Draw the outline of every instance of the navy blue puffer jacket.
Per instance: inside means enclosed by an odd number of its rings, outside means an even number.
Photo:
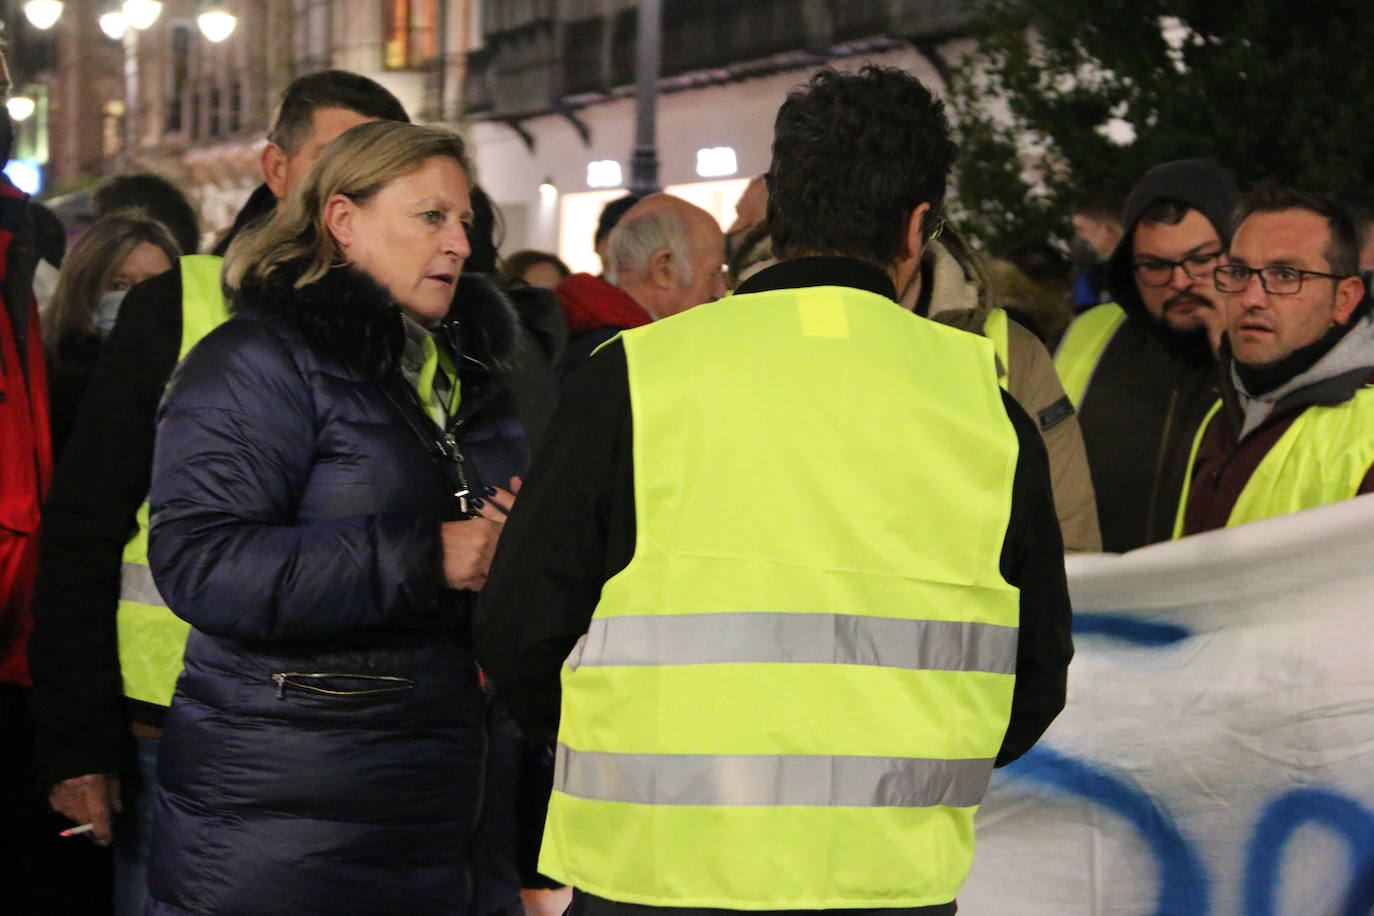
[[[520,748],[514,725],[480,687],[469,638],[472,595],[442,588],[438,523],[456,517],[452,489],[425,419],[395,367],[402,342],[400,317],[380,286],[342,267],[302,290],[290,289],[290,269],[241,294],[235,317],[208,336],[183,363],[162,406],[151,492],[150,563],[168,606],[194,626],[163,736],[150,877],[151,913],[492,914],[518,906],[515,811]],[[461,340],[461,406],[449,428],[461,443],[470,482],[505,486],[527,457],[511,392],[492,367],[515,340],[515,320],[496,297],[465,305],[460,287],[450,331]]]

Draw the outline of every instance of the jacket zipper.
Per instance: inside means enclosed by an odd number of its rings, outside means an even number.
[[[458,487],[452,496],[457,500],[459,512],[462,517],[472,517],[470,500],[473,495],[468,480],[466,469],[466,460],[459,445],[458,434],[463,422],[460,418],[450,422],[449,427],[442,433],[442,442],[446,446],[445,455],[450,461],[457,479]]]

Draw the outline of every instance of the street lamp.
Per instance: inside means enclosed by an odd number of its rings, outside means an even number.
[[[219,43],[228,38],[236,28],[237,18],[218,5],[200,14],[197,18],[198,27],[207,40],[213,43]]]
[[[122,10],[129,26],[141,31],[147,29],[152,26],[160,14],[163,4],[157,0],[126,0],[122,5]]]
[[[24,5],[23,10],[30,23],[39,30],[47,30],[54,26],[62,14],[64,3],[59,0],[29,0]]]
[[[36,104],[33,98],[26,96],[12,96],[7,100],[6,104],[10,117],[17,122],[25,120],[35,112]]]
[[[112,40],[118,41],[122,39],[129,26],[128,19],[122,11],[117,10],[103,13],[99,18],[99,25],[103,33]]]

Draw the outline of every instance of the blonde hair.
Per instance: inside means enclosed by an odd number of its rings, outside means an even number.
[[[461,137],[445,129],[390,121],[375,121],[352,127],[326,146],[302,183],[278,208],[273,216],[237,235],[227,252],[222,276],[225,287],[234,291],[248,282],[264,279],[286,262],[304,259],[307,265],[293,284],[297,289],[321,279],[330,268],[341,261],[341,252],[325,223],[325,204],[334,194],[341,194],[362,205],[391,181],[418,169],[429,159],[443,156],[455,160],[470,178],[472,170]]]
[[[145,242],[160,248],[174,264],[182,252],[169,229],[140,210],[124,210],[100,218],[82,233],[64,259],[50,314],[42,329],[44,346],[49,355],[56,355],[61,338],[68,332],[90,332],[92,317],[102,295],[133,250]]]

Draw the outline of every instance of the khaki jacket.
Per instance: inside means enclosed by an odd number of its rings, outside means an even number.
[[[1055,504],[1067,552],[1096,552],[1102,549],[1095,498],[1080,425],[1055,371],[1050,353],[1030,331],[1009,319],[1008,366],[998,368],[1007,378],[1007,391],[1038,425],[1048,452]],[[931,241],[923,254],[922,281],[931,283],[930,308],[932,320],[981,335],[989,312],[1003,303],[992,302],[976,266],[957,257],[938,241]]]

